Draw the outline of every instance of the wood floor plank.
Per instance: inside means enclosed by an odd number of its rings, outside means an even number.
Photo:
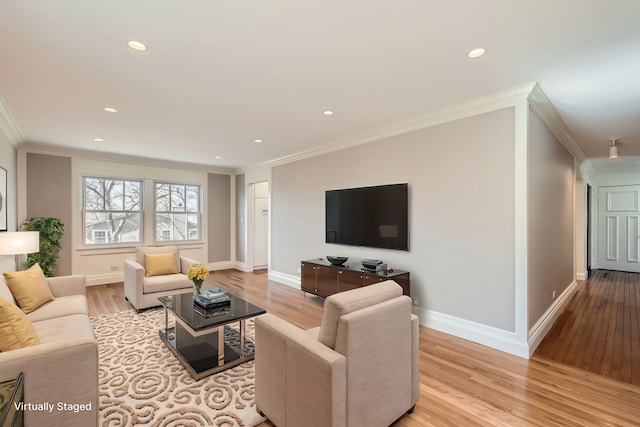
[[[625,303],[635,301],[629,310],[608,308],[608,303],[588,301],[594,297],[604,300],[623,296],[609,293],[608,285],[612,277],[601,277],[584,287],[592,292],[587,295],[576,294],[575,301],[581,303],[566,316],[562,316],[570,326],[556,324],[554,338],[562,337],[560,344],[550,341],[546,343],[553,351],[536,353],[531,360],[526,360],[421,326],[420,331],[420,399],[413,413],[404,416],[393,425],[398,427],[447,426],[640,426],[640,386],[615,380],[550,359],[548,355],[568,354],[574,340],[568,335],[574,330],[591,331],[578,342],[590,346],[595,334],[609,336],[609,329],[588,324],[590,317],[580,310],[587,307],[597,308],[599,321],[609,323],[618,317],[618,311],[623,312],[623,340],[627,339],[627,328],[631,339],[638,336],[638,328],[633,326],[639,317],[637,309],[640,298],[638,276],[621,277],[621,281],[632,281],[637,285],[624,296]],[[269,281],[265,271],[245,273],[234,270],[215,271],[205,282],[205,287],[221,287],[305,329],[320,326],[323,300],[288,286]],[[90,314],[96,315],[133,308],[123,298],[122,283],[88,287],[87,292]],[[621,351],[621,372],[630,372],[625,366],[629,353],[633,364],[639,352],[636,345],[630,344],[630,352]],[[583,365],[589,356],[575,357],[581,350],[577,344],[573,357]],[[632,365],[632,381],[636,381],[638,373]],[[270,427],[271,423],[267,421],[260,427]],[[616,346],[614,326],[614,340],[611,345]]]

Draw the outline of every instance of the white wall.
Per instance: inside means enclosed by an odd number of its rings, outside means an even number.
[[[355,258],[376,258],[384,260],[390,267],[411,271],[411,294],[418,297],[420,309],[507,331],[515,331],[514,246],[515,210],[514,163],[514,107],[461,119],[373,142],[274,167],[271,186],[272,240],[271,268],[278,274],[297,276],[300,260],[332,255],[343,255]],[[324,192],[330,189],[396,183],[409,182],[410,218],[410,248],[408,252],[324,244]]]

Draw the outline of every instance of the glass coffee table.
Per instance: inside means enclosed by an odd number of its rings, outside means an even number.
[[[245,362],[254,358],[254,343],[246,339],[246,320],[265,313],[265,310],[227,292],[230,297],[230,305],[208,310],[204,310],[194,303],[193,295],[189,293],[160,297],[159,299],[165,310],[165,329],[159,331],[160,337],[194,379],[200,379]],[[175,327],[169,327],[169,312],[175,318]]]

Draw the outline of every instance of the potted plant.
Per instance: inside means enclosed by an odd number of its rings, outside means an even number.
[[[28,255],[27,264],[28,268],[38,262],[46,277],[53,277],[54,271],[58,256],[61,246],[60,242],[64,231],[64,225],[60,219],[49,217],[36,217],[26,220],[21,227],[25,231],[39,231],[39,238],[40,252]]]

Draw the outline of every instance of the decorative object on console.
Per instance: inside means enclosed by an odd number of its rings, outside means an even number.
[[[0,255],[15,255],[16,263],[16,269],[21,270],[20,256],[24,254],[29,254],[36,253],[40,250],[39,237],[39,231],[20,231],[18,232],[6,232],[0,233]]]
[[[362,267],[364,270],[375,271],[382,271],[386,270],[386,264],[384,264],[382,260],[372,259],[363,259],[361,263],[362,263]],[[381,266],[385,266],[382,269]]]
[[[348,257],[338,256],[326,256],[327,260],[333,265],[339,266],[344,264],[348,259]]]
[[[194,285],[194,295],[201,295],[201,288],[204,280],[209,274],[207,267],[201,264],[201,265],[194,266],[189,268],[187,274],[188,278],[193,281]]]

